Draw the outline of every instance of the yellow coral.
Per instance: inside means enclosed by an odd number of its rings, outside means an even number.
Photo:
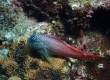
[[[22,79],[16,76],[13,76],[8,79],[9,80],[20,80]]]
[[[26,80],[35,80],[37,72],[36,70],[30,70],[32,69],[26,71],[28,72],[25,74]]]
[[[6,57],[1,59],[0,60],[0,64],[5,71],[6,69],[6,71],[8,75],[12,75],[14,71],[18,66],[17,63],[12,60],[12,59]]]

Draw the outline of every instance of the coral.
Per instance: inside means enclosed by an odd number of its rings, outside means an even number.
[[[65,30],[64,27],[60,21],[59,20],[57,21],[52,21],[51,27],[52,26],[50,30],[50,33],[54,35],[56,35],[61,38],[62,38],[66,35],[64,35]]]
[[[27,1],[17,0],[12,0],[15,2],[11,4],[18,5],[15,3],[19,3],[22,5],[20,5],[24,10],[27,14],[28,15],[32,16],[33,17],[39,21],[45,21],[45,20],[49,21],[49,22],[53,20],[54,21],[55,19],[55,21],[59,19],[62,24],[65,25],[65,31],[68,32],[73,33],[75,31],[76,27],[79,27],[79,30],[82,26],[84,27],[88,26],[87,21],[88,23],[88,16],[86,19],[86,14],[87,16],[89,12],[90,15],[89,9],[84,9],[82,8],[78,10],[74,10],[74,12],[70,6],[69,6],[67,1],[65,0],[62,3],[62,0],[57,2],[58,1],[51,0],[47,0],[43,1],[45,0],[37,1],[33,0],[31,1],[25,0]],[[74,31],[71,30],[75,29],[74,30]],[[80,24],[81,23],[83,24]]]
[[[13,76],[8,79],[9,80],[20,80],[22,79],[16,76]]]
[[[71,10],[73,9],[69,6],[67,5],[66,4],[60,12],[61,21],[64,26],[65,24],[64,28],[65,26],[65,32],[68,34],[77,34],[78,36],[78,34],[80,30],[80,29],[84,29],[84,28],[88,27],[88,23],[90,18],[86,16],[88,13],[89,9],[84,8],[80,8],[75,10]]]
[[[0,79],[3,80],[8,80],[8,76],[6,74],[0,73]]]
[[[6,57],[1,59],[0,60],[0,67],[1,69],[6,71],[5,74],[9,75],[9,76],[13,75],[13,74],[15,70],[15,68],[16,70],[18,66],[16,62],[15,62],[10,58]],[[4,72],[1,71],[1,73],[4,73]]]
[[[15,34],[13,32],[9,32],[5,34],[5,37],[6,39],[11,41],[12,39],[13,41],[13,37],[15,37]]]
[[[105,0],[87,0],[89,1],[83,0],[39,0],[11,0],[11,4],[15,11],[19,12],[21,6],[21,8],[25,13],[22,12],[18,14],[19,18],[17,18],[17,23],[15,27],[15,23],[16,21],[15,14],[8,4],[2,4],[6,0],[2,0],[0,4],[0,8],[1,8],[0,12],[1,28],[0,26],[1,31],[0,40],[0,49],[3,49],[8,47],[10,51],[9,50],[8,56],[0,60],[0,79],[7,79],[12,76],[12,77],[16,75],[22,79],[27,79],[42,80],[40,79],[49,80],[65,80],[70,77],[70,67],[74,66],[73,62],[69,68],[68,63],[68,61],[60,57],[53,56],[51,59],[52,59],[52,63],[50,64],[45,61],[41,60],[41,58],[35,56],[30,53],[36,54],[34,50],[29,47],[28,46],[26,42],[26,41],[28,37],[30,35],[34,32],[39,33],[44,33],[56,35],[68,43],[69,43],[82,50],[88,53],[93,53],[101,56],[104,58],[95,60],[91,59],[79,60],[77,61],[78,65],[82,66],[81,61],[86,69],[87,70],[83,69],[85,74],[86,75],[87,74],[86,78],[90,79],[105,80],[103,79],[109,80],[109,76],[110,72],[109,70],[110,64],[109,66],[110,49],[109,42],[108,38],[105,38],[105,35],[109,36],[110,34],[109,22],[110,23],[109,17],[110,9],[110,5],[109,1]],[[12,31],[15,35],[14,38],[19,41],[16,41],[13,45],[9,42],[4,42],[5,39],[3,38],[5,33],[6,29],[11,29]],[[82,74],[78,74],[78,71],[82,70],[82,67],[81,69],[77,66],[75,66],[77,75],[72,75],[74,78],[79,79],[78,75],[82,76]],[[80,34],[81,29],[84,33],[85,34],[81,35]],[[46,22],[42,22],[38,23],[37,21],[48,21]],[[23,35],[29,35],[26,37]],[[11,69],[7,68],[11,66]],[[72,72],[75,72],[74,68]],[[107,72],[104,75],[103,72]],[[5,64],[4,68],[2,66]],[[8,60],[10,61],[8,64]],[[86,74],[85,72],[86,70],[87,72]],[[12,14],[9,16],[7,15]],[[78,41],[79,38],[79,43]]]
[[[110,74],[110,72],[107,70],[109,70],[109,66],[110,66],[108,62],[109,62],[109,57],[110,59],[109,51],[108,51],[110,48],[109,42],[110,44],[110,42],[108,38],[104,38],[106,37],[101,34],[101,33],[93,31],[91,32],[86,32],[82,40],[84,39],[86,40],[84,44],[83,50],[89,53],[99,54],[99,55],[103,57],[103,58],[95,60],[89,59],[84,60],[82,61],[85,66],[87,70],[88,77],[91,79],[95,79],[99,80],[100,79],[105,80],[105,79],[109,80],[108,74]],[[106,74],[103,74],[103,72],[106,72]],[[83,40],[82,42],[84,42]]]
[[[43,33],[41,34],[48,33],[49,33],[51,28],[51,27],[50,23],[46,22],[36,22],[38,21],[32,18],[28,18],[23,12],[20,12],[16,15],[18,15],[18,19],[16,20],[17,24],[16,25],[12,31],[11,33],[14,33],[10,38],[15,34],[16,35],[12,38],[14,41],[15,43],[19,36],[20,37],[27,35],[30,35],[34,33],[34,32],[39,33]],[[25,34],[24,32],[25,30]]]
[[[1,50],[0,51],[0,58],[2,58],[6,56],[7,56],[7,55],[9,51],[8,49],[3,49]]]
[[[1,31],[0,32],[1,36],[4,32],[9,31],[11,31],[15,25],[16,21],[16,17],[17,17],[15,12],[13,10],[11,6],[9,6],[9,3],[8,5],[7,0],[4,0],[0,1],[0,29]]]
[[[77,80],[84,79],[84,80],[88,80],[86,71],[86,67],[83,65],[81,65],[76,68],[78,69],[73,69],[71,72],[71,76],[72,78],[70,79],[75,80],[73,79]]]
[[[63,8],[62,7],[62,5],[56,1],[54,0],[40,0],[42,1],[36,0],[31,0],[33,1],[25,0],[26,1],[20,0],[12,0],[12,4],[15,5],[17,5],[18,7],[18,5],[22,7],[26,13],[30,16],[35,16],[33,17],[37,18],[38,21],[41,21],[51,19],[51,17],[52,17],[56,18],[54,17],[59,13],[59,9]],[[65,0],[62,2],[64,3],[67,1]],[[20,5],[18,4],[16,3],[20,3]]]
[[[74,9],[73,9],[70,7],[66,5],[67,6],[63,6],[63,9],[62,7],[60,14],[61,12],[61,17],[60,15],[62,23],[66,26],[65,27],[66,32],[71,34],[74,33],[76,35],[78,35],[81,29],[86,30],[94,30],[92,29],[100,31],[101,33],[105,33],[109,34],[109,30],[108,26],[110,22],[109,21],[109,15],[110,9],[109,7],[110,3],[109,1],[105,1],[101,0],[97,2],[93,1],[94,5],[93,4],[86,6],[82,7],[78,7]],[[104,5],[99,5],[101,3]]]
[[[26,80],[37,80],[35,79],[39,80],[36,78],[37,70],[28,70],[26,72],[28,73],[25,74]]]
[[[105,16],[104,14],[102,17],[106,18],[106,13],[108,16],[109,12],[110,8],[109,9],[110,2],[106,0],[100,0],[100,1],[91,0],[85,1],[87,0],[82,0],[78,1],[74,0],[67,0],[69,1],[65,0],[64,1],[60,0],[43,0],[39,1],[31,0],[32,1],[26,0],[25,1],[19,0],[12,0],[12,4],[18,6],[18,7],[22,7],[24,11],[25,11],[27,15],[33,17],[39,21],[46,21],[50,22],[55,21],[59,22],[64,27],[63,30],[63,34],[76,34],[74,35],[78,36],[80,30],[83,29],[83,30],[86,29],[91,29],[89,28],[93,29],[95,27],[100,30],[97,26],[102,26],[106,24],[107,24],[108,27],[109,24],[108,25],[109,21],[108,19],[110,18],[107,18],[107,22],[105,19],[105,21],[101,20],[100,22],[100,18],[98,21],[97,19],[97,15],[101,16],[104,11]],[[68,3],[75,3],[73,4],[77,3],[80,5],[74,9],[73,9],[71,5],[73,5]],[[95,25],[94,23],[94,19],[96,19],[97,24]],[[106,31],[103,27],[101,30],[102,32],[103,28],[104,30],[105,33]],[[99,14],[96,13],[98,12],[100,13],[100,9],[101,10],[101,14]],[[101,25],[99,24],[103,21],[103,25]],[[55,27],[57,26],[53,25],[55,26],[54,29],[56,29]],[[106,27],[107,30],[109,28],[107,27]],[[60,35],[59,33],[58,35]]]

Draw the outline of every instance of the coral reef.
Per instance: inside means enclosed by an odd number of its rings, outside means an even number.
[[[82,45],[80,45],[82,48],[82,50],[86,51],[87,53],[91,53],[98,54],[103,57],[103,58],[95,60],[87,59],[83,61],[82,61],[84,65],[85,65],[87,69],[87,73],[90,79],[94,79],[98,80],[100,79],[104,80],[107,79],[107,80],[110,78],[108,77],[107,77],[110,72],[108,70],[110,69],[108,68],[110,65],[108,64],[110,56],[109,53],[110,46],[109,45],[110,42],[108,38],[101,34],[101,33],[93,31],[94,32],[86,32],[83,38],[84,39],[79,39],[82,40],[86,40],[81,42],[85,42],[86,43],[81,43],[83,44],[83,48]],[[103,72],[106,72],[107,74],[103,75],[102,76]]]
[[[0,73],[0,79],[3,80],[8,80],[8,76],[6,74]]]
[[[0,51],[4,49],[10,50],[8,51],[4,57],[0,58],[0,79],[3,80],[12,80],[16,79],[21,80],[54,80],[69,80],[71,76],[71,80],[81,79],[92,80],[108,80],[110,79],[109,75],[110,73],[109,69],[110,48],[109,43],[110,29],[109,24],[110,26],[110,15],[109,17],[110,11],[110,2],[107,0],[53,0],[9,0],[12,1],[6,0],[2,0],[0,4]],[[81,50],[85,52],[90,54],[94,54],[102,56],[102,58],[96,60],[92,59],[76,60],[70,61],[67,59],[60,57],[56,56],[52,56],[51,59],[52,59],[52,63],[50,64],[43,60],[38,57],[33,49],[32,49],[26,44],[27,40],[33,33],[33,32],[45,34],[50,34],[55,35],[68,43]],[[104,71],[107,74],[103,74]],[[13,5],[11,7],[9,4]],[[14,10],[12,10],[12,7],[13,7]],[[0,55],[2,55],[1,52]]]
[[[16,15],[16,14],[11,6],[9,6],[9,5],[6,1],[8,0],[2,0],[4,1],[0,1],[0,33],[1,35],[0,36],[2,36],[6,33],[4,32],[11,31],[15,25],[17,16]]]
[[[60,0],[43,0],[39,1],[31,0],[33,1],[25,0],[26,1],[18,0],[12,0],[12,4],[23,8],[23,9],[27,14],[28,15],[29,15],[35,18],[39,21],[47,21],[51,22],[52,21],[56,21],[61,20],[58,22],[61,22],[61,25],[65,28],[65,32],[68,34],[79,34],[79,31],[82,29],[88,28],[87,29],[99,26],[101,26],[97,24],[100,24],[101,21],[97,20],[95,15],[99,15],[100,16],[101,14],[97,14],[97,12],[100,13],[100,11],[101,11],[102,15],[104,11],[105,16],[103,15],[102,18],[104,17],[106,18],[106,13],[108,16],[109,12],[110,8],[109,9],[110,2],[106,0],[99,0],[101,1],[95,0],[87,0],[89,1],[83,0],[77,0],[79,1],[73,0],[67,0],[69,1],[65,0],[64,1]],[[72,7],[72,4],[68,4],[71,3],[79,3],[75,5],[79,5],[78,4],[80,5],[75,8]],[[107,18],[107,22],[105,21],[101,20],[105,23],[102,24],[105,25],[107,23],[107,27],[109,22],[109,18]],[[94,23],[94,17],[97,21],[97,23],[95,26]],[[108,30],[108,27],[107,28]],[[102,29],[103,31],[103,28]]]
[[[40,0],[42,1],[36,0],[31,0],[33,1],[28,0],[22,1],[24,0],[11,0],[11,1],[13,5],[22,7],[26,13],[30,16],[31,16],[35,17],[38,21],[42,21],[50,19],[51,21],[51,17],[56,18],[56,15],[59,14],[59,9],[63,8],[62,7],[62,4],[58,2],[60,2],[62,1],[56,2],[58,1],[52,0]],[[67,1],[68,0],[64,0],[63,3],[66,3]]]
[[[83,65],[79,66],[78,65],[77,69],[72,70],[71,73],[71,80],[78,80],[82,79],[85,80],[89,80],[86,72],[86,67]]]
[[[16,62],[11,59],[11,58],[6,57],[1,59],[0,60],[0,65],[1,71],[0,72],[8,75],[9,76],[13,75],[14,72],[17,67],[18,66]]]
[[[8,49],[3,49],[1,50],[0,51],[0,58],[4,58],[6,55],[7,57],[7,55],[9,51]]]
[[[30,79],[37,80],[35,79],[39,80],[43,79],[48,80],[53,80],[51,79],[55,80],[54,79],[56,80],[57,77],[60,77],[59,80],[63,80],[67,78],[65,77],[68,76],[68,73],[70,69],[69,68],[67,64],[67,61],[64,59],[60,58],[56,58],[52,57],[52,62],[51,64],[47,63],[49,62],[43,61],[40,59],[36,57],[32,57],[34,56],[30,53],[33,51],[35,55],[36,53],[30,48],[29,48],[26,42],[26,41],[28,37],[27,36],[22,38],[19,41],[13,45],[15,47],[11,47],[11,49],[8,56],[18,64],[18,66],[15,71],[14,73],[20,77],[22,79],[26,79],[26,80]]]
[[[44,34],[44,33],[48,33],[52,30],[50,30],[51,28],[50,23],[46,22],[36,22],[38,21],[32,18],[28,18],[23,12],[19,12],[18,15],[19,16],[17,20],[16,19],[17,24],[16,25],[12,31],[13,32],[10,32],[15,34],[14,39],[16,39],[22,36],[28,35],[32,35],[34,32]],[[24,32],[25,30],[25,34]]]
[[[81,8],[76,10],[72,10],[71,6],[67,4],[69,3],[65,0],[62,3],[62,0],[57,1],[53,0],[47,0],[37,1],[33,0],[31,1],[25,0],[27,1],[17,0],[13,0],[12,3],[14,5],[18,6],[17,2],[18,3],[20,3],[20,5],[19,6],[23,8],[23,9],[27,14],[29,16],[33,17],[39,21],[50,21],[48,22],[60,20],[59,22],[61,22],[61,23],[66,26],[62,26],[65,27],[65,31],[68,33],[78,33],[78,28],[86,27],[88,26],[88,22],[87,24],[89,18],[87,17],[86,19],[86,15],[90,14],[88,15],[90,15],[92,12],[92,11],[91,9],[91,13],[90,13],[89,8],[83,9],[85,8]]]

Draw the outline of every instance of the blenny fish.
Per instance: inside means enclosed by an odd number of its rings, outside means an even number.
[[[55,36],[51,35],[44,34],[40,34],[34,33],[29,39],[28,37],[27,43],[29,46],[33,48],[41,55],[42,59],[46,59],[49,63],[50,59],[49,59],[51,54],[60,56],[65,57],[70,57],[78,59],[85,58],[99,58],[101,57],[96,55],[90,54],[88,54],[72,46],[68,44],[64,41]]]

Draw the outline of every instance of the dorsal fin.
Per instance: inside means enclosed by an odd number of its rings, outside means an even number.
[[[54,39],[64,44],[64,45],[68,45],[66,42],[57,37],[53,35],[48,35],[46,34],[44,35],[50,38]]]

